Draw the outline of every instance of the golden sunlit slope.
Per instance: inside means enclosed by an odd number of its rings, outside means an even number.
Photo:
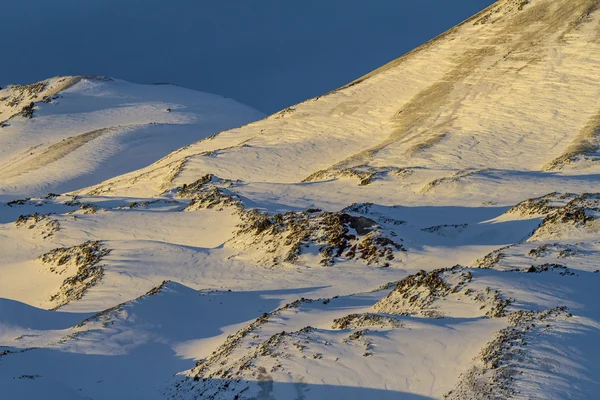
[[[105,183],[97,188],[95,192],[132,193],[140,188],[140,192],[158,193],[209,173],[222,177],[250,182],[295,183],[348,177],[401,175],[408,169],[420,186],[410,185],[410,192],[429,191],[422,184],[490,169],[509,173],[537,171],[595,171],[600,91],[600,20],[597,0],[553,0],[517,1],[507,0],[497,3],[436,39],[345,87],[321,97],[314,98],[247,126],[229,131],[175,152],[147,168]],[[551,179],[555,174],[540,174],[540,180]],[[150,183],[142,177],[153,177]]]

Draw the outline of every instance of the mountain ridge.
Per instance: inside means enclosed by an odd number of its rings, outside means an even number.
[[[175,146],[184,145],[229,127],[240,125],[261,117],[261,113],[221,96],[206,94],[172,86],[138,85],[105,77],[85,76],[53,78],[30,85],[8,87],[0,92],[1,103],[0,116],[7,115],[2,124],[0,163],[0,195],[17,197],[72,189],[144,166],[168,152],[167,145]],[[31,186],[37,180],[38,190],[27,189],[20,183],[25,175]],[[65,159],[71,161],[57,168]]]
[[[600,2],[593,0],[502,0],[419,49],[344,87],[240,127],[197,138],[140,169],[64,193],[13,200],[0,205],[0,329],[0,379],[10,398],[26,388],[34,395],[108,398],[189,399],[327,399],[331,398],[500,399],[509,398],[594,399],[600,387],[600,309],[597,305],[600,210],[597,117],[600,85]],[[174,117],[166,102],[154,99],[150,116]]]

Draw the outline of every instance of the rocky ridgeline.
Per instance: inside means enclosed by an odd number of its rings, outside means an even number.
[[[33,198],[25,198],[23,199],[19,199],[10,201],[5,204],[9,207],[12,207],[28,205],[32,202]],[[36,204],[30,204],[33,205],[37,206],[40,204],[44,204],[44,202],[40,200],[41,201]]]
[[[395,288],[384,298],[374,305],[374,309],[379,312],[387,314],[408,316],[415,315],[431,318],[441,318],[445,316],[438,306],[440,300],[453,297],[466,297],[479,304],[479,308],[485,316],[493,318],[505,316],[505,310],[511,301],[503,298],[498,291],[487,288],[483,290],[468,287],[473,279],[473,273],[459,266],[447,269],[440,269],[429,272],[420,271],[416,274],[409,276],[398,282]]]
[[[402,206],[390,206],[392,207],[374,205],[373,203],[355,203],[341,210],[343,213],[362,215],[376,222],[381,225],[394,226],[406,225],[406,221],[400,220],[390,217],[389,212]]]
[[[509,210],[507,214],[519,214],[523,216],[531,216],[546,215],[540,227],[553,224],[573,224],[582,226],[595,219],[593,213],[600,211],[600,194],[594,193],[587,193],[579,195],[570,193],[563,194],[557,193],[553,193],[536,198],[525,200]]]
[[[232,207],[240,211],[244,208],[238,196],[226,189],[232,185],[231,181],[221,179],[209,174],[207,174],[191,184],[186,184],[176,189],[177,197],[191,200],[187,207],[183,210],[188,211],[194,211],[200,209],[217,209],[221,210],[227,207]]]
[[[367,327],[374,328],[391,329],[402,328],[403,326],[401,321],[393,316],[376,314],[377,313],[365,313],[361,314],[353,314],[333,320],[332,329],[338,330],[366,328]]]
[[[74,77],[65,77],[47,80],[27,85],[8,85],[8,96],[0,98],[0,127],[4,127],[8,126],[7,121],[15,117],[20,116],[30,119],[34,117],[35,105],[40,102],[49,103],[59,97],[58,93],[77,83],[83,78],[103,80],[108,80],[108,78],[90,76],[86,77],[80,76]]]
[[[58,220],[51,218],[51,213],[45,214],[40,214],[36,212],[32,214],[20,215],[16,221],[15,220],[15,225],[20,228],[34,229],[40,233],[44,240],[54,235],[54,233],[60,230],[60,224]]]
[[[523,258],[532,258],[531,262],[535,264],[535,260],[539,258],[545,258],[564,259],[578,256],[577,246],[572,243],[561,243],[556,240],[563,238],[570,240],[577,236],[580,245],[593,239],[594,223],[600,215],[600,194],[586,194],[578,195],[569,193],[565,194],[553,193],[541,197],[526,200],[509,210],[506,214],[517,214],[524,217],[543,217],[542,221],[527,238],[518,243],[500,248],[475,261],[475,267],[501,269],[507,271],[523,271],[528,269],[508,264],[511,263],[505,260],[513,252],[512,257]],[[524,250],[525,254],[520,254],[520,250]]]
[[[535,362],[526,351],[526,346],[533,344],[543,335],[560,331],[558,324],[568,322],[572,315],[566,308],[561,306],[547,310],[537,311],[522,310],[509,312],[507,308],[513,301],[503,297],[500,292],[477,284],[476,279],[467,268],[456,267],[428,272],[421,271],[398,282],[390,293],[373,307],[373,311],[360,314],[352,314],[333,320],[331,330],[316,329],[308,326],[296,331],[267,334],[266,324],[278,324],[274,318],[287,309],[300,307],[303,303],[318,301],[329,305],[329,300],[299,300],[268,314],[262,316],[245,328],[230,336],[209,358],[199,361],[196,367],[174,385],[171,394],[173,398],[227,398],[248,399],[255,398],[257,392],[267,394],[264,390],[273,379],[271,373],[291,373],[290,367],[299,363],[308,368],[311,362],[332,359],[328,351],[329,346],[349,346],[347,350],[338,354],[352,354],[365,357],[375,355],[377,348],[374,342],[378,332],[405,328],[406,316],[415,315],[430,318],[444,318],[435,307],[436,302],[452,296],[466,296],[479,303],[482,314],[490,318],[506,318],[508,326],[498,332],[494,338],[484,346],[473,362],[473,367],[461,375],[458,384],[443,398],[452,399],[509,398],[518,394],[514,385],[524,360],[535,366]]]
[[[24,102],[29,102],[33,100],[42,100],[38,97],[47,89],[48,85],[47,81],[39,82],[27,85],[9,85],[10,92],[11,92],[9,96],[3,99],[7,107],[17,107]]]
[[[569,270],[569,268],[564,265],[555,263],[547,263],[539,265],[533,265],[529,267],[526,271],[528,273],[538,273],[552,271],[559,271],[559,274],[563,276],[572,276],[577,274]]]
[[[446,224],[429,227],[421,229],[424,232],[435,234],[444,237],[450,237],[463,231],[468,228],[469,225],[465,223],[466,224]]]
[[[282,338],[288,336],[292,337],[296,334],[283,332],[274,335],[270,335],[262,340],[259,330],[273,318],[279,315],[286,310],[297,308],[302,304],[312,302],[317,300],[300,299],[273,311],[262,315],[249,325],[230,335],[226,339],[210,356],[197,362],[195,367],[180,376],[170,389],[169,396],[173,398],[216,398],[219,394],[228,393],[228,388],[244,377],[256,382],[260,374],[260,368],[255,364],[258,359],[264,356],[276,357],[274,349],[277,343],[281,343]],[[236,393],[239,395],[249,388],[242,386],[237,388]],[[313,328],[308,327],[303,331],[307,332]],[[235,397],[241,399],[245,397]]]
[[[100,211],[105,211],[107,210],[90,203],[84,203],[78,200],[80,198],[75,195],[61,195],[50,193],[43,198],[27,198],[14,200],[6,203],[7,206],[12,207],[25,206],[42,207],[49,204],[60,205],[76,208],[77,209],[67,212],[67,214],[94,214]],[[23,215],[24,220],[28,218],[28,215]],[[51,214],[44,214],[47,216]]]
[[[578,254],[578,250],[575,246],[558,243],[554,243],[550,244],[545,244],[532,249],[529,251],[528,256],[536,258],[548,257],[561,258],[568,258],[576,256]]]
[[[450,176],[436,179],[428,183],[422,188],[421,187],[420,193],[426,193],[441,185],[450,183],[454,183],[458,182],[463,179],[490,171],[490,168],[482,169],[474,169],[471,168],[457,171]]]
[[[331,330],[316,329],[310,326],[291,332],[268,333],[269,327],[278,325],[278,317],[285,310],[299,307],[304,303],[316,301],[328,305],[330,300],[298,300],[268,314],[264,314],[251,324],[232,335],[208,358],[198,361],[197,365],[185,375],[179,377],[170,389],[170,398],[204,398],[209,399],[226,398],[247,399],[256,398],[257,393],[268,394],[273,373],[293,373],[289,366],[300,364],[307,368],[313,363],[332,359],[332,355],[327,352],[330,346],[347,349],[336,353],[350,356],[367,357],[374,356],[377,350],[374,341],[378,336],[377,331],[386,331],[404,328],[404,322],[398,317],[408,315],[418,315],[428,317],[442,317],[431,312],[433,303],[442,297],[463,291],[464,295],[476,297],[486,310],[489,317],[503,317],[509,301],[503,299],[497,291],[478,291],[467,287],[473,279],[469,271],[459,267],[429,273],[420,272],[401,281],[391,293],[374,307],[374,311],[361,314],[352,314],[333,320]],[[397,296],[410,302],[410,313],[396,302]],[[522,321],[518,317],[522,312],[511,314],[512,321]],[[498,356],[488,355],[492,350],[485,350],[486,360]]]
[[[523,272],[530,273],[539,272],[558,271],[560,275],[567,276],[576,275],[564,263],[576,261],[579,256],[580,252],[577,246],[571,244],[551,243],[546,243],[532,248],[531,243],[522,243],[515,245],[507,246],[496,250],[476,261],[476,265],[480,268],[501,270],[507,272]]]
[[[252,323],[226,339],[224,343],[207,358],[197,362],[196,367],[189,371],[175,382],[167,394],[174,399],[191,398],[213,399],[220,398],[253,399],[255,395],[254,391],[265,392],[265,384],[272,382],[271,373],[285,371],[284,360],[295,360],[299,362],[304,359],[320,360],[324,352],[317,347],[328,344],[315,328],[308,326],[293,332],[280,331],[274,334],[266,334],[260,329],[286,310],[297,308],[303,304],[318,301],[327,304],[328,300],[313,300],[301,299],[268,313],[264,314]],[[361,338],[350,335],[341,342],[350,345]]]
[[[320,181],[328,179],[341,179],[339,178],[355,179],[359,181],[359,186],[366,186],[371,184],[377,180],[383,179],[387,177],[406,178],[414,173],[415,168],[381,167],[376,167],[365,165],[341,169],[331,169],[319,171],[305,178],[302,182],[311,182]]]
[[[106,211],[106,209],[102,208],[100,208],[94,204],[77,202],[72,202],[68,203],[64,203],[69,206],[78,207],[78,209],[69,212],[66,214],[80,214],[84,215],[95,214],[99,212],[100,211]]]
[[[555,237],[561,237],[566,235],[574,229],[584,229],[589,228],[600,215],[600,194],[593,194],[588,193],[577,196],[570,197],[568,202],[564,205],[555,209],[544,217],[542,222],[527,241],[532,242],[544,240]]]
[[[355,216],[342,212],[325,212],[315,209],[310,209],[306,211],[272,215],[255,210],[251,210],[242,214],[242,223],[232,242],[235,246],[242,246],[246,251],[265,252],[269,255],[259,261],[275,266],[285,263],[296,263],[305,250],[315,248],[321,258],[320,265],[329,266],[341,261],[360,260],[369,265],[390,266],[389,262],[395,259],[394,251],[406,251],[394,236],[393,232],[382,229],[374,220],[361,216]]]
[[[88,289],[98,284],[101,280],[104,274],[104,270],[100,263],[102,259],[110,253],[110,250],[105,248],[100,241],[88,241],[79,245],[71,247],[61,247],[44,254],[37,258],[43,263],[49,265],[48,271],[60,275],[67,275],[57,293],[53,294],[49,300],[56,305],[53,309],[61,307],[74,300],[81,299]]]
[[[48,102],[51,99],[45,97],[41,100],[40,97],[48,88],[48,83],[44,81],[28,85],[9,85],[10,95],[0,99],[0,102],[4,102],[4,107],[9,110],[10,114],[6,116],[2,122],[3,126],[5,126],[5,122],[17,116],[21,116],[29,119],[33,118],[35,107],[35,102],[43,100]]]
[[[502,259],[506,257],[505,250],[510,249],[516,245],[509,245],[495,250],[491,252],[485,256],[475,261],[475,266],[478,268],[488,269],[492,269],[496,268]]]
[[[526,200],[511,208],[507,213],[510,214],[517,214],[523,216],[529,216],[546,215],[566,205],[569,201],[578,196],[570,193],[563,194],[555,192],[543,196]]]
[[[554,325],[557,321],[570,319],[573,315],[564,307],[557,307],[552,309],[541,311],[517,311],[508,315],[509,326],[498,333],[495,338],[484,347],[474,361],[474,367],[461,375],[457,387],[445,395],[444,399],[453,400],[504,399],[518,397],[518,393],[514,387],[514,382],[518,377],[525,364],[526,359],[534,357],[526,353],[526,348],[539,337],[552,331]],[[534,365],[540,361],[530,360]]]
[[[156,199],[157,200],[137,201],[132,202],[125,206],[119,206],[114,209],[119,210],[131,210],[141,208],[146,208],[152,205],[161,204],[179,204],[179,202],[174,200],[170,200]]]
[[[333,361],[332,356],[326,352],[329,346],[341,346],[347,349],[347,353],[365,357],[373,356],[375,351],[369,329],[363,329],[352,332],[336,332],[334,339],[325,332],[307,325],[301,329],[290,332],[282,331],[269,336],[265,339],[261,335],[248,332],[246,341],[247,349],[240,358],[231,357],[231,353],[225,353],[219,356],[220,362],[207,367],[206,363],[201,364],[193,378],[185,378],[176,383],[171,393],[171,398],[186,398],[219,399],[232,398],[237,399],[274,398],[272,391],[273,373],[294,374],[297,379],[304,379],[288,366],[300,364],[308,369],[313,362]],[[214,367],[218,367],[216,372],[208,372]]]
[[[242,221],[230,243],[233,247],[241,248],[243,253],[260,255],[258,262],[272,266],[276,266],[286,263],[296,263],[305,250],[315,248],[321,259],[320,263],[325,266],[330,266],[341,260],[360,260],[369,265],[389,266],[389,262],[395,259],[394,251],[406,251],[402,244],[398,243],[402,239],[391,239],[396,233],[381,228],[375,220],[361,216],[353,216],[346,212],[324,212],[319,209],[308,209],[304,211],[273,214],[258,210],[245,208],[239,197],[229,190],[233,182],[210,175],[206,175],[193,183],[184,185],[176,190],[177,198],[192,199],[184,211],[193,211],[199,209],[216,209],[233,208],[239,215]]]
[[[175,384],[174,390],[169,394],[171,398],[178,399],[241,399],[273,398],[271,393],[273,381],[271,373],[287,371],[282,360],[309,359],[320,360],[324,354],[310,349],[311,345],[319,339],[314,336],[315,329],[309,326],[293,332],[282,331],[271,336],[266,340],[250,348],[245,356],[235,360],[228,360],[223,362],[218,374],[213,373],[208,376],[197,375],[192,379],[186,379]]]

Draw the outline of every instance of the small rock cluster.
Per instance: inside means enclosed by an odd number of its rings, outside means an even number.
[[[41,81],[43,82],[39,82],[27,85],[10,85],[11,95],[6,101],[6,106],[13,107],[17,106],[27,99],[36,99],[48,86],[47,82]]]
[[[43,238],[45,239],[51,237],[56,232],[60,230],[60,223],[56,220],[49,217],[53,214],[40,214],[36,212],[32,214],[20,215],[15,223],[17,227],[26,227],[27,229],[31,229],[38,228],[41,232]]]
[[[311,182],[335,178],[335,179],[344,178],[357,179],[359,182],[359,186],[368,186],[376,180],[381,179],[387,176],[391,175],[402,178],[407,177],[414,173],[414,168],[382,167],[376,167],[365,165],[362,165],[343,169],[331,169],[319,171],[310,175],[301,182]]]
[[[342,341],[346,344],[361,344],[364,348],[363,357],[368,357],[373,355],[374,346],[371,340],[368,335],[371,331],[368,329],[362,329],[354,332]]]
[[[32,199],[30,198],[26,198],[22,199],[19,199],[10,201],[5,204],[10,207],[11,207],[19,205],[25,205]]]
[[[34,102],[30,102],[30,103],[22,108],[19,114],[20,115],[25,118],[30,119],[32,119],[34,114],[35,107],[35,103]]]
[[[479,268],[487,269],[491,269],[495,267],[505,255],[503,251],[514,246],[510,245],[495,250],[483,257],[475,261],[475,265]]]
[[[374,309],[380,312],[396,315],[409,315],[422,314],[433,317],[442,317],[430,308],[435,300],[446,296],[455,291],[459,291],[464,284],[471,281],[472,277],[469,272],[464,273],[461,278],[459,283],[455,286],[448,283],[444,277],[448,269],[439,269],[429,272],[422,270],[401,280],[390,294],[375,304]]]
[[[473,280],[473,274],[459,265],[451,268],[439,269],[428,272],[422,270],[401,280],[387,296],[375,304],[374,309],[379,312],[387,314],[408,316],[418,315],[430,318],[440,318],[444,317],[436,307],[435,303],[441,299],[454,295],[462,295],[467,296],[478,302],[482,303],[480,310],[487,309],[485,316],[492,318],[504,317],[506,308],[511,304],[511,300],[503,298],[498,291],[488,288],[484,290],[475,290],[467,287]]]
[[[54,310],[67,304],[71,301],[81,299],[88,289],[98,284],[104,275],[104,269],[99,264],[102,259],[110,253],[110,250],[105,248],[100,241],[88,241],[79,245],[67,248],[63,247],[55,249],[37,258],[43,263],[51,265],[49,271],[60,275],[65,273],[72,272],[75,267],[76,269],[73,274],[67,277],[63,282],[58,291],[49,298],[55,305]]]
[[[571,195],[570,200],[565,205],[556,208],[545,217],[542,222],[534,232],[529,240],[535,240],[541,236],[560,234],[565,231],[565,226],[569,226],[575,228],[584,228],[589,226],[597,217],[600,213],[600,194],[594,193],[588,193],[576,196]]]
[[[391,328],[394,329],[403,327],[402,321],[392,316],[375,314],[373,313],[365,313],[363,314],[351,314],[341,318],[335,319],[333,322],[332,329],[340,330],[349,329],[355,329],[367,327],[375,327],[387,329]]]
[[[525,200],[510,209],[506,214],[518,214],[524,216],[531,216],[548,214],[556,210],[565,205],[568,201],[577,196],[571,193],[563,194],[556,192],[539,197]]]
[[[462,179],[466,178],[489,171],[491,169],[488,168],[484,169],[467,169],[461,170],[456,172],[450,176],[436,179],[426,184],[420,191],[421,193],[425,193],[443,184],[458,182]]]
[[[177,197],[184,199],[192,199],[184,211],[192,211],[200,209],[222,209],[226,207],[233,207],[239,210],[243,208],[240,200],[235,194],[231,193],[224,187],[230,184],[230,181],[220,179],[212,175],[208,174],[190,184],[185,184],[177,189]]]
[[[561,264],[551,263],[548,263],[540,265],[533,265],[528,268],[525,272],[530,273],[538,273],[559,270],[561,275],[566,276],[572,276],[577,274],[572,272],[565,266]]]
[[[69,214],[77,213],[80,214],[95,214],[102,209],[95,205],[90,203],[84,203],[77,200],[77,196],[73,196],[72,199],[63,204],[70,207],[78,207],[78,210],[70,211]]]
[[[576,256],[578,252],[576,247],[569,245],[565,245],[558,243],[552,244],[546,244],[542,245],[530,250],[528,254],[531,257],[539,258],[547,256],[551,254],[556,254],[556,258],[567,258],[571,257]]]

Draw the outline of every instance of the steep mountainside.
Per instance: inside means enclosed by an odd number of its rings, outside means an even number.
[[[178,149],[146,167],[71,192],[11,201],[0,206],[0,387],[11,398],[43,396],[102,399],[366,399],[531,399],[595,399],[600,388],[600,310],[596,288],[600,282],[600,192],[600,0],[502,0],[418,49],[336,91],[289,108],[260,121],[214,135]],[[21,185],[30,185],[28,175],[20,175]]]

